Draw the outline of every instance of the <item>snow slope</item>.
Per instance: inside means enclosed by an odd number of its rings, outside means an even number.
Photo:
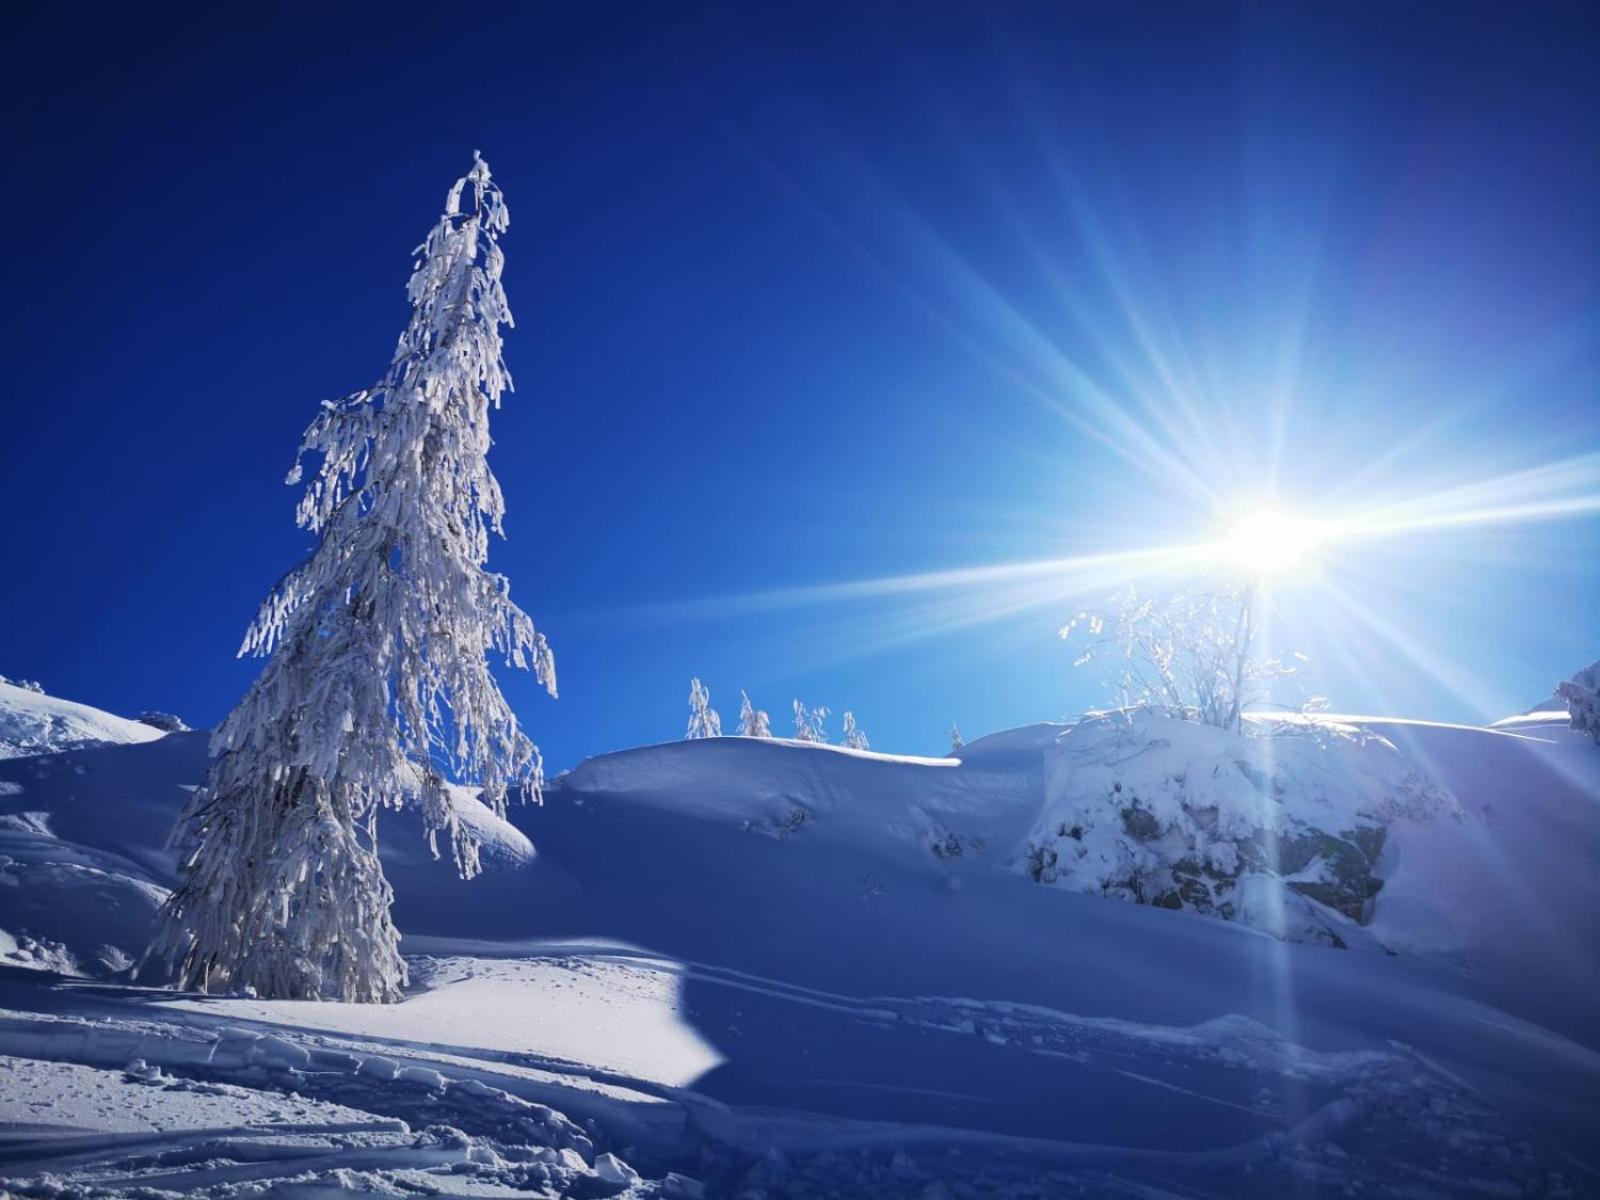
[[[640,748],[594,759],[556,780],[543,807],[515,809],[482,878],[465,885],[420,847],[420,833],[390,821],[382,843],[415,983],[406,1002],[386,1008],[181,996],[117,981],[73,982],[46,971],[0,968],[0,1187],[177,1187],[174,1163],[205,1163],[195,1179],[219,1193],[297,1182],[506,1195],[535,1182],[555,1194],[832,1196],[1315,1195],[1597,1194],[1600,1175],[1588,1138],[1600,1120],[1600,973],[1592,865],[1600,853],[1600,750],[1555,726],[1507,732],[1367,721],[1463,805],[1469,819],[1393,829],[1371,928],[1396,953],[1361,954],[1287,943],[1232,923],[1039,886],[1012,867],[1045,806],[1044,751],[1061,729],[1045,725],[975,740],[950,759],[901,758],[809,744],[724,738]],[[205,760],[196,734],[0,763],[0,823],[41,862],[109,864],[158,888],[171,880],[160,839]],[[57,938],[82,960],[115,908],[61,885],[50,907],[83,910]],[[0,927],[20,934],[40,914],[0,887]]]
[[[99,746],[0,761],[0,961],[111,978],[139,959],[150,940],[153,918],[175,880],[175,853],[165,844],[190,791],[205,775],[208,733],[159,734],[145,742]],[[457,882],[452,866],[431,857],[414,813],[388,814],[379,845],[388,871],[424,895]],[[534,848],[523,834],[493,814],[468,789],[456,789],[453,798],[462,821],[480,842],[485,869],[491,872],[531,860]]]
[[[0,759],[61,751],[100,743],[123,744],[154,741],[164,736],[163,731],[138,721],[119,717],[85,705],[60,699],[0,680]]]

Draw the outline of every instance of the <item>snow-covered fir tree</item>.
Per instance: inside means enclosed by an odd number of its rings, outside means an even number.
[[[852,711],[846,710],[843,715],[843,731],[841,744],[848,748],[860,750],[865,750],[869,748],[869,743],[865,734],[857,724]]]
[[[963,748],[964,742],[957,725],[953,723],[950,729],[951,748],[952,752]]]
[[[495,682],[486,655],[532,671],[554,697],[555,663],[545,639],[511,598],[508,580],[486,570],[490,531],[502,533],[503,499],[487,461],[490,413],[509,385],[499,330],[512,321],[501,283],[507,210],[485,162],[477,156],[470,172],[450,189],[442,216],[417,251],[408,294],[414,310],[386,374],[370,388],[325,405],[305,435],[290,484],[311,468],[297,522],[318,537],[313,553],[272,588],[245,637],[240,654],[271,655],[264,671],[212,737],[213,764],[173,837],[182,850],[180,885],[166,904],[164,929],[153,951],[172,960],[182,987],[280,997],[394,1002],[407,978],[375,843],[377,810],[417,804],[434,853],[439,832],[447,833],[461,875],[477,873],[477,848],[455,814],[445,774],[481,788],[484,800],[500,814],[513,787],[538,800],[543,765]]]
[[[741,689],[741,705],[738,730],[738,736],[762,738],[771,738],[770,718],[766,711],[754,708],[745,692]]]
[[[831,711],[825,705],[809,709],[800,699],[794,699],[793,706],[796,740],[807,742],[826,742],[825,722]]]
[[[709,691],[697,677],[691,680],[691,690],[689,699],[690,713],[685,739],[696,739],[721,736],[721,723],[719,714],[710,707]]]

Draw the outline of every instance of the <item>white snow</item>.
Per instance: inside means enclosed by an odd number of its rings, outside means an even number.
[[[1600,748],[1558,723],[1512,733],[1426,723],[1340,719],[1367,734],[1344,777],[1293,804],[1360,816],[1374,779],[1388,785],[1414,771],[1464,814],[1418,820],[1392,813],[1369,937],[1394,953],[1356,953],[1284,942],[1228,922],[1040,886],[1013,869],[1017,853],[1048,812],[1045,754],[1067,727],[1043,725],[975,739],[949,759],[918,759],[759,738],[710,738],[625,751],[592,760],[553,783],[544,807],[514,808],[502,825],[468,793],[453,800],[490,842],[483,876],[470,884],[420,850],[416,829],[392,822],[381,843],[414,984],[400,1005],[366,1006],[191,996],[141,987],[91,960],[98,945],[130,946],[171,873],[165,830],[206,765],[203,734],[0,762],[0,851],[25,887],[0,885],[0,951],[54,941],[89,980],[0,965],[0,1189],[181,1189],[229,1197],[253,1190],[741,1197],[1065,1196],[1592,1193],[1600,1179],[1588,1140],[1600,1117],[1600,916],[1592,863],[1600,859]],[[1218,807],[1243,804],[1244,791],[1217,781]],[[1289,771],[1298,780],[1319,761],[1309,750]]]
[[[369,1036],[395,1041],[530,1055],[576,1064],[593,1071],[669,1087],[684,1087],[722,1062],[720,1054],[679,1015],[683,970],[678,964],[620,950],[611,958],[603,949],[568,955],[553,945],[546,956],[527,952],[510,959],[461,955],[411,960],[421,988],[406,1004],[381,1006],[293,1001],[179,999],[163,1006],[202,1012],[225,1010],[231,1020],[247,1019],[291,1027]]]
[[[97,744],[122,744],[154,741],[166,735],[163,731],[135,720],[119,717],[89,706],[64,700],[0,681],[0,759],[52,753]]]

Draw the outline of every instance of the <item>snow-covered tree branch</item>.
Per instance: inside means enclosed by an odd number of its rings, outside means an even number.
[[[213,766],[174,836],[183,849],[182,882],[167,904],[165,930],[155,950],[173,958],[184,987],[361,1001],[395,1001],[406,978],[375,843],[377,809],[417,804],[431,845],[445,832],[462,876],[477,873],[477,851],[451,805],[446,777],[481,787],[484,800],[501,814],[513,787],[539,799],[543,765],[491,674],[488,655],[533,673],[554,697],[556,667],[544,637],[511,598],[508,580],[486,570],[489,531],[502,532],[504,498],[487,462],[490,411],[512,384],[502,359],[501,327],[513,324],[501,282],[507,210],[485,162],[479,159],[449,191],[443,214],[420,248],[407,292],[414,310],[386,373],[370,388],[326,404],[306,432],[290,484],[309,474],[296,519],[319,539],[313,553],[268,593],[239,652],[271,657],[263,672],[212,738]]]
[[[738,731],[738,736],[762,738],[771,738],[770,718],[766,711],[755,709],[746,693],[741,689],[741,704]]]
[[[1221,728],[1241,731],[1244,710],[1270,701],[1276,681],[1295,675],[1297,666],[1261,651],[1258,642],[1261,600],[1254,587],[1226,583],[1207,589],[1189,586],[1164,597],[1140,596],[1132,586],[1113,596],[1107,609],[1082,611],[1059,632],[1081,650],[1075,666],[1102,665],[1119,707],[1158,710]]]
[[[689,699],[690,715],[684,739],[697,739],[721,736],[721,722],[719,714],[711,708],[709,692],[698,677],[691,680],[691,690]]]
[[[846,710],[843,716],[843,728],[841,744],[848,748],[862,750],[869,749],[869,743],[867,737],[857,724],[852,711]]]
[[[794,720],[797,740],[808,742],[827,742],[825,723],[831,712],[826,706],[809,708],[797,698],[793,703]]]

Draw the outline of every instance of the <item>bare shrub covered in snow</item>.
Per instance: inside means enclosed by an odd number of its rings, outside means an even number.
[[[1242,731],[1244,710],[1270,700],[1274,682],[1294,674],[1297,667],[1278,657],[1262,653],[1257,645],[1260,600],[1254,586],[1220,583],[1211,588],[1185,587],[1165,597],[1140,596],[1132,586],[1112,597],[1107,609],[1083,611],[1059,631],[1061,637],[1081,647],[1075,666],[1102,665],[1119,708],[1160,711],[1220,728]]]
[[[542,634],[511,599],[508,580],[486,570],[489,532],[502,532],[503,495],[487,463],[489,413],[510,383],[501,355],[501,326],[512,323],[501,281],[507,208],[482,158],[448,192],[444,213],[419,249],[408,292],[414,310],[387,373],[373,387],[329,403],[307,430],[290,484],[310,459],[313,472],[297,510],[298,523],[319,537],[314,553],[273,587],[246,635],[240,652],[271,656],[265,670],[213,736],[214,764],[174,835],[183,850],[181,883],[167,904],[165,929],[154,951],[174,960],[181,985],[211,991],[254,989],[265,997],[396,1001],[406,977],[389,912],[391,893],[374,850],[377,809],[418,803],[431,846],[445,832],[462,876],[477,873],[477,848],[451,803],[445,771],[481,788],[484,800],[502,814],[509,788],[524,787],[537,799],[542,780],[541,759],[503,697],[485,658],[492,651],[517,668],[531,668],[553,697],[557,689],[553,658]]]
[[[721,723],[719,714],[710,707],[709,691],[697,677],[691,680],[691,690],[689,698],[690,715],[684,739],[697,739],[721,736]]]
[[[846,710],[843,716],[843,730],[841,744],[848,748],[860,750],[867,750],[869,746],[868,738],[856,723],[853,712]]]
[[[755,709],[746,693],[741,689],[741,704],[738,731],[738,736],[762,738],[771,738],[770,718],[766,711]]]
[[[794,699],[793,706],[796,740],[807,742],[825,743],[828,739],[825,729],[826,718],[830,715],[830,710],[824,706],[809,708],[799,699]]]
[[[1566,702],[1572,728],[1586,734],[1600,744],[1600,661],[1574,675],[1572,679],[1558,685],[1556,694]]]

